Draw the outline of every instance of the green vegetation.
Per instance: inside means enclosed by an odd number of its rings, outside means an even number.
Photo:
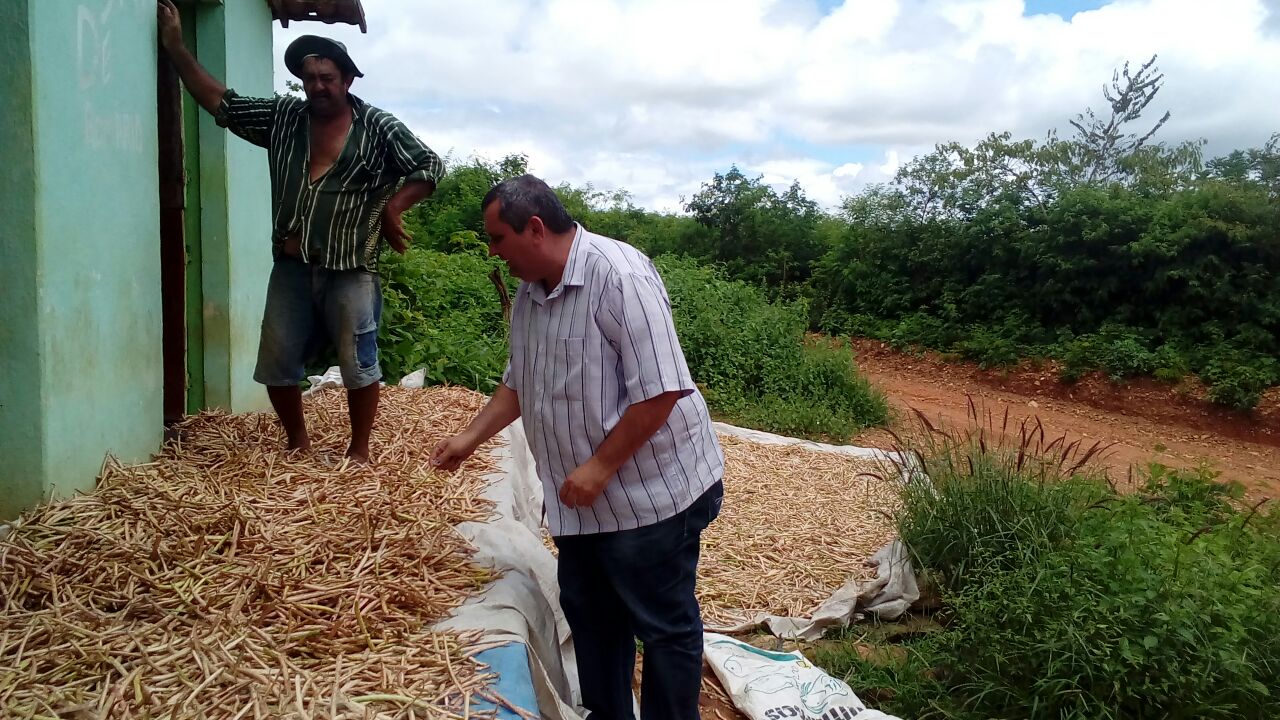
[[[1213,400],[1242,409],[1252,408],[1262,390],[1280,382],[1280,369],[1273,359],[1280,354],[1280,205],[1275,194],[1259,184],[1242,184],[1209,174],[1167,192],[1146,187],[1141,177],[1131,186],[1063,188],[1041,205],[1021,196],[1002,196],[971,210],[940,213],[912,205],[906,187],[879,188],[845,203],[850,225],[815,273],[814,289],[823,300],[819,322],[826,330],[869,335],[902,347],[919,346],[957,353],[990,366],[1008,366],[1027,356],[1060,359],[1064,380],[1098,369],[1116,381],[1138,374],[1173,380],[1194,371],[1209,385]],[[1007,149],[1006,140],[994,137],[987,144]],[[1280,159],[1280,142],[1273,142],[1272,152]],[[946,159],[939,156],[916,161],[922,164]]]
[[[419,368],[425,369],[427,384],[458,384],[488,393],[496,388],[506,362],[506,326],[496,286],[489,277],[501,262],[488,258],[484,245],[462,233],[457,237],[464,243],[457,252],[449,253],[414,246],[404,257],[389,253],[382,260],[384,308],[379,340],[384,373],[391,382]]]
[[[681,302],[701,315],[679,319],[701,383],[706,384],[718,412],[743,422],[768,422],[773,429],[839,437],[882,416],[855,381],[844,379],[845,354],[811,347],[792,373],[761,380],[761,367],[735,359],[750,347],[773,368],[801,351],[795,313],[804,312],[808,331],[877,338],[902,349],[929,348],[991,367],[1009,367],[1026,360],[1051,359],[1066,383],[1098,371],[1115,382],[1146,375],[1172,384],[1196,375],[1215,403],[1250,411],[1280,376],[1280,133],[1262,146],[1204,161],[1199,142],[1169,146],[1154,140],[1168,113],[1151,126],[1132,131],[1159,90],[1162,78],[1150,61],[1133,73],[1126,66],[1105,93],[1111,115],[1082,114],[1072,121],[1073,136],[1032,141],[995,133],[972,147],[949,142],[903,166],[893,181],[847,198],[835,215],[824,212],[795,184],[780,192],[734,167],[713,177],[675,214],[643,210],[625,192],[563,186],[558,189],[572,215],[594,231],[631,243],[653,256],[681,256],[708,268],[703,277],[739,285],[713,287],[727,299],[778,303],[759,315],[714,308],[713,289],[691,284]],[[426,363],[431,379],[492,388],[498,305],[483,253],[480,198],[496,181],[526,171],[525,158],[513,155],[495,163],[476,161],[454,165],[434,197],[407,218],[419,247],[406,263],[389,262],[385,366],[392,377]],[[767,341],[788,343],[776,356],[758,327],[770,312],[778,319]],[[708,318],[744,335],[718,339]],[[693,278],[693,265],[668,261],[662,267]],[[785,398],[806,398],[804,408]]]
[[[724,279],[721,272],[685,259],[665,257],[658,261],[673,302],[673,312],[690,367],[717,417],[762,429],[820,439],[845,440],[861,428],[886,422],[888,408],[882,396],[855,372],[849,350],[805,341],[807,311],[803,301],[770,303],[758,287]],[[380,337],[384,370],[390,382],[418,368],[426,368],[428,382],[457,384],[488,392],[495,388],[506,360],[506,330],[493,273],[502,263],[490,258],[469,230],[454,235],[460,247],[452,253],[414,246],[404,258],[389,254],[384,260],[384,321]],[[509,293],[515,284],[506,279]]]
[[[943,439],[922,451],[932,483],[909,487],[898,529],[919,567],[926,568],[943,592],[942,629],[864,660],[850,635],[817,651],[816,662],[879,701],[880,709],[905,717],[971,720],[1027,718],[1267,718],[1280,693],[1280,514],[1239,505],[1239,489],[1216,484],[1208,471],[1181,472],[1154,465],[1146,469],[1139,492],[1121,494],[1087,470],[1087,452],[1037,440],[1035,431],[1022,447],[1009,450],[985,447],[978,437]]]
[[[882,394],[855,372],[849,350],[806,340],[807,307],[803,301],[770,303],[761,289],[740,281],[725,281],[723,270],[686,259],[664,256],[657,261],[671,298],[678,333],[694,378],[706,387],[705,395],[710,406],[728,421],[783,434],[842,441],[866,426],[882,424],[887,421],[887,406]]]

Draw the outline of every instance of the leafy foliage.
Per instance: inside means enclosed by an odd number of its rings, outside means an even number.
[[[1264,390],[1280,381],[1269,359],[1280,354],[1280,208],[1269,179],[1277,143],[1211,166],[1211,175],[1198,175],[1185,167],[1172,182],[1165,172],[1178,161],[1160,162],[1153,178],[1139,172],[1127,183],[1074,185],[1057,182],[1051,172],[1027,173],[1053,156],[994,135],[972,152],[947,145],[905,167],[896,184],[874,188],[845,202],[846,228],[816,267],[813,283],[815,325],[831,332],[865,332],[890,342],[956,352],[989,365],[1008,365],[1022,357],[1049,356],[1063,360],[1067,380],[1099,369],[1115,380],[1159,371],[1170,380],[1179,372],[1199,372],[1215,401],[1248,410]],[[1179,151],[1147,147],[1142,152],[1175,154]]]
[[[761,288],[725,278],[724,271],[671,255],[658,260],[671,297],[676,324],[695,380],[703,386],[708,402],[716,414],[754,427],[823,439],[846,439],[860,428],[884,422],[888,411],[883,397],[856,373],[849,349],[805,340],[808,310],[804,301],[771,301]],[[517,282],[504,276],[502,262],[488,257],[479,208],[482,197],[497,180],[525,171],[523,158],[511,157],[497,165],[476,161],[453,170],[441,184],[434,199],[417,209],[408,224],[416,242],[404,258],[388,252],[383,259],[384,317],[380,338],[383,368],[389,382],[422,367],[429,383],[454,383],[489,392],[497,385],[507,356],[506,329],[495,278],[514,294]],[[692,219],[635,210],[626,194],[565,187],[557,189],[571,213],[595,230],[660,246],[681,231],[704,233]]]
[[[821,217],[817,204],[805,196],[798,183],[793,183],[784,193],[778,193],[759,179],[750,179],[735,167],[726,173],[715,175],[685,206],[695,220],[710,231],[704,248],[696,249],[691,254],[723,265],[730,276],[755,284],[762,283],[785,291],[790,284],[807,281],[811,273],[811,265],[825,252],[818,229]]]
[[[706,397],[714,409],[731,420],[770,431],[842,441],[864,427],[885,423],[888,408],[882,395],[856,372],[850,350],[805,339],[807,312],[803,301],[770,303],[762,291],[743,282],[724,280],[723,271],[688,260],[667,256],[657,260],[671,297],[678,333],[695,380],[706,385]]]
[[[403,257],[388,252],[382,261],[384,307],[379,339],[382,365],[388,382],[397,382],[403,375],[425,368],[427,384],[455,384],[486,392],[495,389],[506,361],[506,327],[496,286],[489,277],[501,264],[487,257],[484,250],[472,236],[472,241],[451,254],[415,246]],[[467,238],[465,232],[454,237]]]

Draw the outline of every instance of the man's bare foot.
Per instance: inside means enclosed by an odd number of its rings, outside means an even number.
[[[297,457],[309,454],[312,448],[310,441],[299,443],[289,443],[284,450],[284,454],[291,457]]]
[[[347,448],[346,457],[352,464],[361,465],[367,465],[371,464],[369,458],[369,452],[367,448],[362,451],[359,451],[353,448]]]

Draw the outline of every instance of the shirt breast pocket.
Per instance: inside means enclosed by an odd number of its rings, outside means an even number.
[[[353,166],[347,169],[343,176],[346,181],[346,186],[356,188],[368,188],[377,186],[383,182],[383,166],[381,161],[375,161],[367,157],[362,157],[353,161]]]
[[[586,358],[586,338],[557,338],[554,342],[551,371],[552,381],[550,387],[553,398],[577,402],[582,401],[587,391],[584,365]]]

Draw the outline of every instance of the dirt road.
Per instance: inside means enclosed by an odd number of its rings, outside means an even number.
[[[1247,415],[1219,408],[1204,400],[1203,388],[1189,383],[1177,388],[1144,379],[1120,386],[1098,376],[1070,385],[1060,383],[1053,368],[1021,368],[1006,372],[982,370],[970,363],[943,362],[937,357],[899,353],[875,341],[858,340],[853,343],[860,369],[888,396],[897,413],[897,425],[909,424],[910,408],[923,412],[932,421],[961,427],[968,424],[970,398],[997,418],[997,428],[1007,406],[1014,434],[1023,418],[1040,419],[1051,437],[1065,433],[1070,441],[1115,443],[1105,460],[1114,479],[1124,478],[1130,466],[1156,462],[1175,467],[1193,467],[1204,461],[1221,473],[1220,479],[1242,482],[1251,498],[1280,498],[1280,390],[1272,389],[1253,413]],[[884,430],[872,430],[852,440],[854,444],[884,447],[894,442]]]

